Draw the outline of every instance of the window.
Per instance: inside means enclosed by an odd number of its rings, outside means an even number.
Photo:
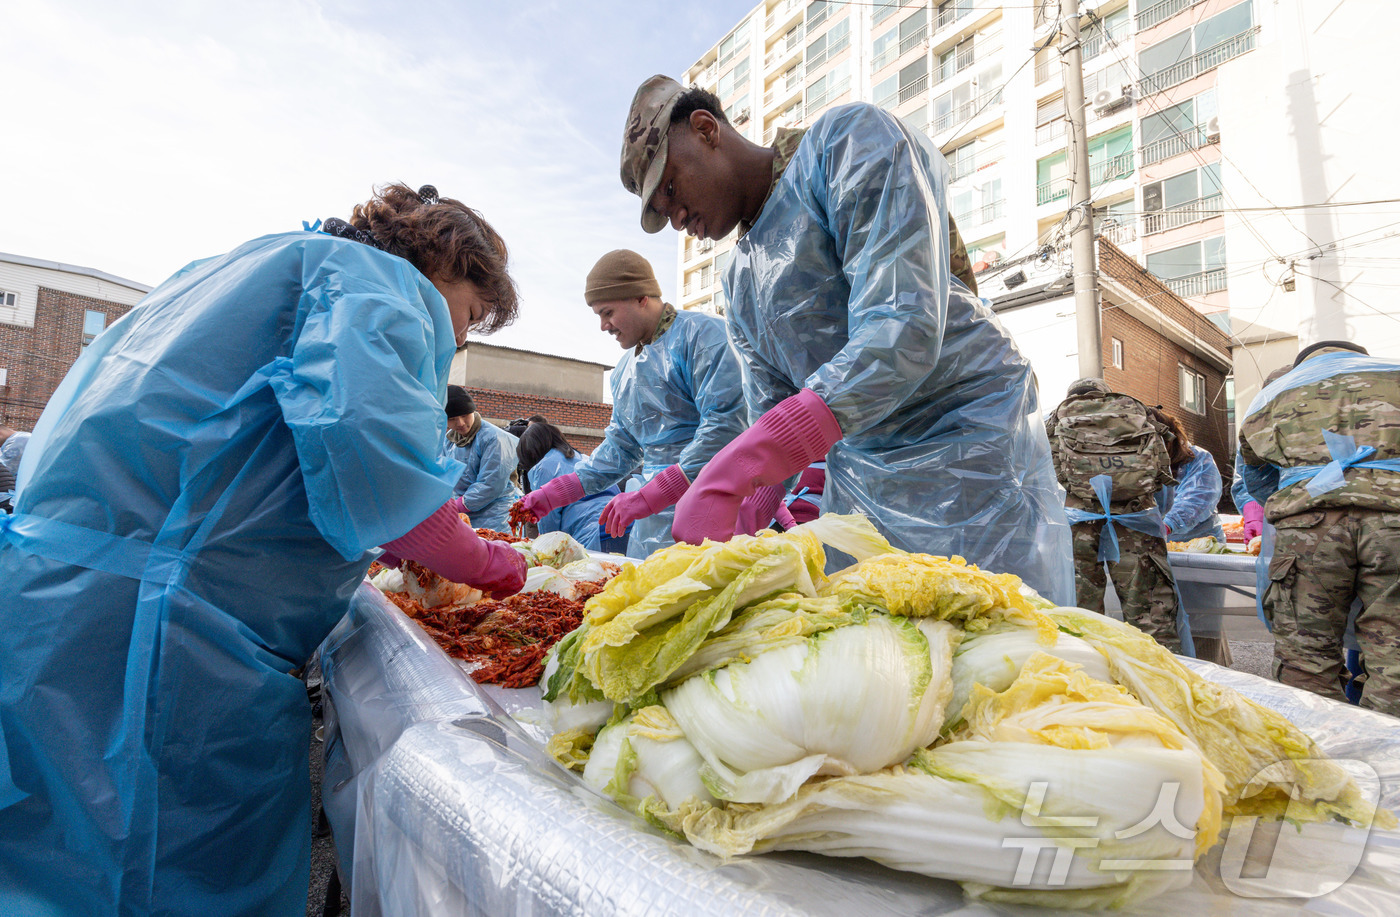
[[[875,105],[888,109],[892,109],[899,103],[900,75],[896,74],[882,81],[873,88],[873,101]]]
[[[1218,215],[1221,196],[1220,165],[1215,163],[1155,182],[1143,186],[1144,231],[1149,234],[1167,230]]]
[[[911,50],[924,40],[927,34],[927,9],[921,8],[903,20],[899,25],[900,44],[899,49],[900,56]]]
[[[899,73],[899,101],[903,103],[916,97],[927,89],[928,81],[927,63],[926,58],[921,58],[901,69]]]
[[[1003,232],[995,236],[967,244],[968,255],[975,271],[999,262],[1005,247],[1005,236]]]
[[[975,142],[969,142],[947,153],[946,158],[950,168],[950,181],[954,181],[974,171],[975,153]]]
[[[1180,407],[1195,414],[1205,415],[1205,381],[1203,375],[1181,364],[1178,364],[1179,372],[1180,400]]]
[[[0,368],[0,387],[7,385],[7,368]]]
[[[848,58],[833,68],[821,77],[809,83],[807,94],[807,112],[810,117],[815,117],[819,109],[829,103],[834,101],[847,91],[850,81],[850,62]]]
[[[938,73],[940,81],[945,81],[952,78],[955,74],[971,66],[975,59],[973,36],[969,36],[938,56]]]
[[[720,66],[726,63],[739,52],[747,46],[749,41],[748,28],[748,20],[744,20],[721,42],[718,51]]]
[[[872,12],[872,25],[877,25],[899,10],[901,2],[905,0],[875,0]]]
[[[1087,60],[1096,56],[1104,51],[1109,43],[1116,43],[1131,34],[1131,27],[1128,7],[1126,6],[1108,14],[1085,30],[1082,37],[1083,59]]]
[[[1111,338],[1112,365],[1119,369],[1124,369],[1124,355],[1123,342],[1116,338]]]
[[[877,71],[894,62],[898,55],[898,29],[891,29],[883,35],[875,39],[872,45],[872,69]]]
[[[83,326],[83,339],[82,344],[84,348],[104,330],[107,316],[102,312],[93,310],[85,310]]]
[[[972,12],[973,6],[972,0],[945,0],[937,6],[938,15],[938,27],[941,28],[960,18]]]
[[[808,29],[814,28],[826,19],[830,12],[830,4],[825,0],[817,0],[809,4],[806,11],[806,23]]]
[[[1146,259],[1148,271],[1165,281],[1176,280],[1211,271],[1223,271],[1225,266],[1224,237],[1220,236],[1147,254]]]
[[[17,300],[17,296],[14,292],[0,291],[0,307],[14,307]]]
[[[736,93],[744,91],[749,85],[750,60],[745,57],[738,61],[732,69],[719,78],[716,94],[722,99],[726,99]]]
[[[846,49],[849,44],[849,18],[845,18],[831,27],[828,31],[808,44],[806,52],[806,69],[808,74],[825,63],[827,59]]]
[[[1252,48],[1253,34],[1252,3],[1248,0],[1215,15],[1192,27],[1172,35],[1143,50],[1138,57],[1148,92],[1156,92],[1181,83],[1195,75],[1210,69]]]

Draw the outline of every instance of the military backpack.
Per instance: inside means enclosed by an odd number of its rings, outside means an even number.
[[[1133,397],[1118,393],[1090,391],[1068,397],[1055,412],[1048,429],[1058,479],[1070,494],[1098,503],[1090,480],[1099,475],[1108,475],[1112,480],[1112,502],[1117,503],[1154,494],[1164,485],[1174,483],[1166,437],[1170,435],[1164,425],[1153,419],[1145,405]]]

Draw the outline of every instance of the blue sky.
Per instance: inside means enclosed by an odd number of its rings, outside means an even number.
[[[582,302],[583,277],[599,255],[616,247],[635,248],[653,261],[665,294],[674,295],[676,234],[669,229],[650,237],[638,227],[639,200],[622,189],[618,176],[619,135],[632,94],[639,82],[657,71],[677,76],[756,3],[728,0],[689,2],[311,2],[307,0],[112,3],[106,0],[6,4],[0,15],[0,53],[9,75],[0,148],[6,217],[0,224],[0,251],[91,267],[153,285],[192,259],[217,254],[258,235],[299,228],[302,220],[343,216],[379,182],[429,183],[481,210],[506,239],[523,297],[522,318],[492,341],[612,364],[619,353]]]

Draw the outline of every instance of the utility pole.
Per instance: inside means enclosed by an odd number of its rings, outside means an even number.
[[[1059,32],[1064,78],[1064,101],[1069,124],[1067,153],[1069,172],[1073,273],[1076,313],[1079,374],[1081,378],[1103,377],[1100,304],[1094,234],[1079,21],[1079,0],[1060,0]]]

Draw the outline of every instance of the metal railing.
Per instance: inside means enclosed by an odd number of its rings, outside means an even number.
[[[804,0],[787,0],[775,7],[773,11],[765,18],[765,30],[770,31],[773,29],[780,19],[786,19],[788,15],[800,9],[804,4]]]
[[[1164,91],[1208,71],[1233,58],[1253,49],[1260,27],[1256,26],[1248,30],[1142,79],[1139,84],[1142,95]]]
[[[764,99],[764,107],[771,107],[777,98],[787,96],[800,90],[802,81],[799,75],[790,78],[786,78],[779,83],[775,82],[774,86],[765,92]]]
[[[1217,268],[1177,278],[1163,281],[1168,288],[1177,295],[1184,298],[1195,297],[1221,291],[1227,289],[1226,274],[1225,268]]]
[[[995,105],[1000,103],[1002,88],[998,88],[985,92],[966,102],[956,106],[950,111],[936,117],[931,121],[926,132],[937,134],[972,118]]]
[[[1134,151],[1130,149],[1115,156],[1107,158],[1090,166],[1090,178],[1091,186],[1095,186],[1131,176],[1134,172]]]
[[[1058,71],[1059,60],[1052,58],[1036,65],[1034,72],[1035,85],[1039,85],[1049,80],[1052,75]]]
[[[940,4],[937,11],[937,28],[942,28],[973,13],[973,5],[971,0],[949,0],[947,2]]]
[[[1138,30],[1147,29],[1175,15],[1179,12],[1198,3],[1203,0],[1160,0],[1160,1],[1144,8],[1139,11],[1136,18],[1136,25]]]
[[[949,182],[955,181],[998,162],[1004,157],[1005,143],[997,143],[976,148],[971,156],[965,157],[955,162],[950,161],[950,169]]]
[[[800,27],[780,43],[775,43],[774,47],[765,57],[765,69],[771,69],[777,64],[787,59],[795,52],[799,52],[802,47],[802,31]]]
[[[1143,235],[1155,234],[1221,215],[1222,194],[1214,194],[1164,210],[1145,213],[1143,219]]]
[[[1035,142],[1039,144],[1048,142],[1064,135],[1066,128],[1066,122],[1063,115],[1054,121],[1036,127]]]
[[[850,78],[848,77],[838,84],[830,87],[817,96],[808,95],[806,105],[807,111],[814,111],[826,105],[829,101],[833,101],[849,90],[850,86]]]
[[[1131,176],[1134,172],[1134,152],[1130,150],[1090,165],[1090,182],[1091,188],[1102,184]],[[1066,176],[1037,184],[1037,206],[1068,197],[1069,193],[1069,177]]]
[[[975,207],[967,211],[955,214],[953,218],[955,223],[961,227],[972,227],[981,225],[1003,217],[1005,208],[1005,200],[1001,199],[980,207]]]
[[[1116,28],[1092,28],[1082,41],[1082,60],[1087,61],[1098,56],[1110,47],[1132,34],[1129,25],[1125,22]]]
[[[920,27],[917,31],[907,36],[902,37],[899,44],[899,56],[903,55],[924,41],[927,35],[927,24]]]
[[[901,104],[913,98],[926,91],[928,84],[928,75],[924,74],[912,82],[905,86],[901,86],[898,91],[898,99]]]
[[[1161,139],[1143,146],[1140,151],[1143,166],[1147,166],[1207,145],[1214,141],[1200,124],[1193,128]]]
[[[942,71],[941,67],[935,64],[936,83],[946,82],[953,79],[974,64],[992,57],[1002,50],[1001,43],[989,44],[984,43],[975,45],[957,53],[953,72],[945,75]],[[1001,37],[997,34],[994,38]]]
[[[1095,235],[1107,239],[1115,244],[1120,246],[1130,244],[1137,239],[1136,227],[1133,222],[1120,222],[1116,220],[1105,220],[1095,225]]]
[[[892,44],[878,55],[872,58],[872,73],[880,70],[897,60],[899,56],[899,51],[896,45]]]

